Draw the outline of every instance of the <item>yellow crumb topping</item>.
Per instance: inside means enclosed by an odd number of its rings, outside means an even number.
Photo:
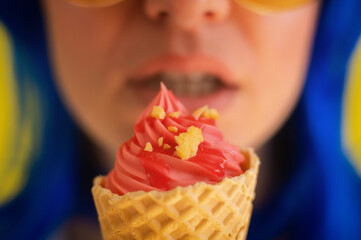
[[[158,140],[158,145],[160,148],[163,144],[163,137],[160,137]]]
[[[192,113],[192,116],[196,118],[197,119],[202,116],[203,113],[208,110],[208,105],[206,105],[204,106],[200,108],[199,108]]]
[[[197,153],[199,144],[203,141],[203,137],[201,129],[193,126],[189,126],[191,127],[188,127],[187,132],[182,133],[177,136],[175,136],[175,141],[177,142],[178,146],[175,147],[178,156],[183,160],[185,160],[195,156]]]
[[[177,133],[178,132],[178,128],[174,126],[169,126],[168,129],[170,132]]]
[[[218,111],[216,109],[212,108],[209,109],[205,112],[203,113],[202,117],[213,119],[218,119],[219,117]]]
[[[206,105],[196,110],[192,113],[192,116],[197,119],[200,117],[208,118],[212,119],[216,119],[219,118],[219,115],[216,109],[212,108],[208,108],[208,105]]]
[[[153,106],[152,111],[150,115],[150,116],[158,119],[162,119],[160,120],[164,119],[164,118],[166,114],[163,108],[159,106]]]
[[[180,115],[180,111],[176,111],[176,112],[169,113],[169,116],[174,118],[178,118]]]
[[[163,147],[165,150],[168,149],[170,149],[172,147],[168,144],[164,144]]]
[[[154,151],[153,150],[153,148],[150,142],[147,142],[145,147],[144,150],[150,152]]]

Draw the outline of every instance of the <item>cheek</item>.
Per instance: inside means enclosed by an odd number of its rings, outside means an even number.
[[[121,129],[116,126],[124,126],[129,128],[129,118],[120,116],[114,110],[120,111],[124,106],[119,106],[119,102],[126,103],[125,99],[129,94],[120,87],[124,82],[125,69],[120,67],[124,65],[115,53],[122,52],[118,48],[122,45],[120,41],[124,26],[124,18],[131,13],[131,7],[127,5],[122,5],[101,9],[91,9],[75,7],[62,0],[44,1],[44,6],[51,57],[56,83],[65,103],[81,126],[98,142],[105,146],[113,152],[123,140],[120,132],[129,135],[128,129]],[[123,99],[118,99],[119,91],[122,92]],[[132,111],[127,116],[134,118]],[[125,1],[132,3],[136,1]]]
[[[99,79],[109,79],[109,69],[113,64],[113,54],[116,49],[114,49],[118,44],[123,27],[125,14],[119,8],[91,9],[75,7],[62,0],[56,0],[52,1],[45,1],[45,5],[47,16],[47,21],[49,42],[53,60],[55,72],[59,75],[58,79],[60,84],[65,86],[71,84],[75,92],[78,87],[90,89],[92,88],[100,90],[106,88],[108,83],[107,81],[99,81]]]
[[[277,16],[260,16],[245,11],[237,15],[239,26],[247,37],[255,67],[256,68],[247,68],[247,72],[240,77],[241,90],[232,104],[222,116],[218,123],[224,132],[226,138],[233,142],[243,145],[259,147],[264,143],[279,129],[289,116],[298,100],[303,88],[306,73],[313,40],[314,30],[317,18],[318,6],[314,4],[298,10]]]

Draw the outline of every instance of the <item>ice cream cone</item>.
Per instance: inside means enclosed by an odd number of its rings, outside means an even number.
[[[252,201],[255,196],[254,192],[257,180],[258,170],[260,162],[253,149],[245,149],[241,151],[246,159],[244,166],[245,172],[239,176],[224,179],[220,182],[214,185],[201,182],[185,187],[179,187],[165,192],[155,191],[146,192],[142,191],[130,192],[122,196],[113,193],[104,187],[105,177],[101,176],[95,178],[92,191],[98,213],[102,234],[104,240],[127,239],[145,240],[202,239],[246,239],[249,224],[252,211]]]

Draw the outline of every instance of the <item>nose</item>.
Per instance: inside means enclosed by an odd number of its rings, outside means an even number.
[[[230,4],[229,0],[145,0],[145,13],[149,19],[153,20],[157,20],[168,21],[182,28],[187,29],[191,29],[200,25],[210,23],[220,22],[227,18],[229,14],[230,8]]]

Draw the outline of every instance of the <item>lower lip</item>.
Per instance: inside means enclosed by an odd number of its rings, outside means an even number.
[[[174,94],[178,99],[186,108],[190,113],[201,107],[207,104],[209,107],[217,109],[217,111],[221,112],[225,110],[232,100],[237,90],[238,89],[222,88],[207,95],[197,97],[195,96],[185,96]],[[147,104],[156,96],[157,92],[151,89],[145,88],[141,88],[137,87],[133,88],[139,98],[143,101],[145,105]]]

